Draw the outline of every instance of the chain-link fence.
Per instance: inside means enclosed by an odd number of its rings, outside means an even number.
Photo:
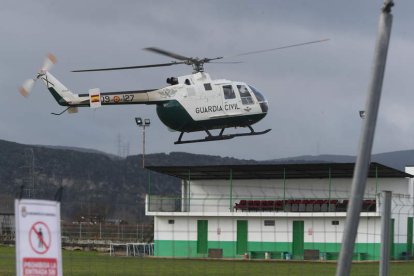
[[[333,275],[341,244],[347,209],[349,201],[341,192],[331,192],[317,189],[319,195],[325,194],[331,197],[306,197],[309,193],[302,188],[299,196],[291,197],[289,191],[277,198],[272,199],[263,187],[261,197],[233,193],[232,197],[209,194],[200,198],[195,192],[189,197],[147,196],[145,206],[115,204],[116,209],[125,211],[125,218],[96,209],[97,202],[61,202],[62,213],[67,204],[82,206],[83,213],[79,212],[72,217],[65,217],[61,223],[64,275],[117,275],[129,274],[158,275],[178,274],[183,275],[197,275],[189,272],[199,271],[200,275],[245,275],[255,275],[261,271],[269,269],[271,275],[283,275],[278,273],[283,271],[289,275],[324,273]],[[367,193],[364,198],[353,258],[356,262],[353,275],[377,275],[380,253],[382,193]],[[413,251],[413,236],[414,201],[411,196],[394,193],[392,198],[391,259],[400,262],[391,264],[391,272],[404,265],[401,276],[414,274]],[[2,245],[0,249],[0,275],[15,274],[14,240],[14,210],[0,213],[0,236]],[[144,218],[131,219],[127,211],[135,208],[145,208],[148,216]],[[215,260],[208,263],[200,260]]]

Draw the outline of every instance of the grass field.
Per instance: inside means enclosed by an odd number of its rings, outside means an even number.
[[[93,252],[63,251],[63,267],[64,275],[175,275],[179,276],[186,275],[224,275],[247,276],[259,275],[263,276],[270,275],[297,275],[326,276],[335,274],[336,263],[332,263],[281,261],[244,261],[206,260],[168,259],[125,257],[112,257],[99,253]],[[15,275],[15,248],[0,246],[0,275]],[[407,262],[392,262],[390,266],[391,270],[391,275],[403,276],[414,275],[414,262],[411,261]],[[352,275],[378,275],[378,263],[355,263],[352,267]]]

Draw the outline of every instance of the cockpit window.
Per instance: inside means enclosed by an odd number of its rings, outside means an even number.
[[[249,85],[250,89],[252,90],[255,95],[257,100],[258,100],[259,104],[261,102],[265,102],[266,100],[262,94],[255,88],[254,87]]]
[[[242,102],[243,105],[249,105],[254,103],[253,99],[250,94],[250,93],[245,85],[237,85],[237,86]]]
[[[232,87],[231,85],[224,85],[223,88],[224,98],[227,99],[234,99],[236,97]]]
[[[260,106],[263,113],[267,113],[268,109],[268,104],[266,100],[262,94],[255,88],[254,87],[249,85],[250,88],[254,94]]]

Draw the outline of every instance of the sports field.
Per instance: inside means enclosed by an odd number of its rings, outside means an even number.
[[[336,263],[330,263],[308,262],[284,261],[251,261],[203,260],[171,259],[144,258],[130,257],[112,257],[101,253],[91,252],[69,251],[63,251],[63,265],[64,275],[175,275],[179,276],[186,275],[233,275],[237,276],[248,275],[259,275],[263,276],[272,275],[299,275],[326,276],[335,274]],[[0,275],[15,275],[15,252],[14,247],[8,247],[0,246]],[[396,262],[391,263],[391,275],[405,276],[414,275],[414,262],[410,261]],[[378,263],[355,263],[352,268],[352,275],[378,275]]]

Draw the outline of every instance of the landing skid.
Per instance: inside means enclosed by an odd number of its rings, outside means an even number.
[[[268,133],[272,129],[268,129],[260,132],[253,131],[255,130],[250,126],[246,126],[250,129],[250,132],[233,134],[223,134],[225,129],[226,128],[222,128],[219,134],[220,135],[212,135],[209,130],[206,129],[205,131],[207,135],[204,139],[186,140],[183,141],[182,138],[185,132],[181,132],[178,139],[174,144],[182,144],[193,143],[204,142],[215,141],[232,139],[233,138],[243,136],[251,136],[260,135]]]

